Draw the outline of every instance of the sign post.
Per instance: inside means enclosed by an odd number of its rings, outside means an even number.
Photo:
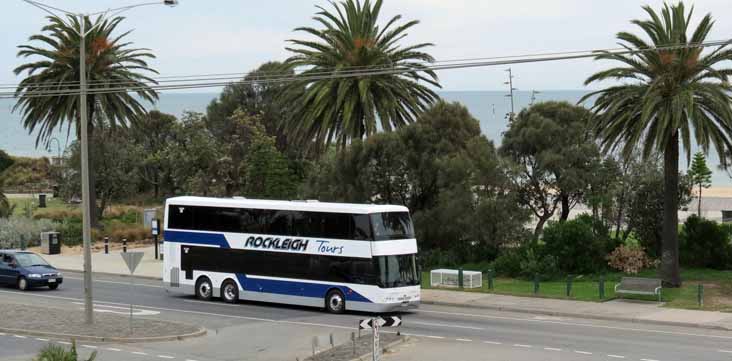
[[[378,322],[374,322],[372,327],[373,329],[373,348],[372,352],[373,356],[373,361],[378,361],[381,359],[379,343],[379,324]]]
[[[154,240],[154,247],[155,259],[157,260],[159,257],[159,245],[158,241],[159,231],[159,220],[157,219],[152,219],[151,226],[152,233]]]
[[[143,257],[144,253],[142,252],[124,252],[120,253],[127,266],[130,271],[130,317],[129,322],[130,330],[130,334],[133,334],[133,305],[134,279],[134,272]]]
[[[390,316],[385,319],[380,317],[369,319],[359,320],[359,333],[361,329],[373,329],[372,342],[372,354],[373,356],[372,361],[380,361],[381,357],[381,349],[379,343],[379,329],[382,327],[399,327],[402,322],[401,316]]]

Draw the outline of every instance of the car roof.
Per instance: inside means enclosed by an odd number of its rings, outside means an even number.
[[[31,254],[35,254],[34,252],[22,250],[0,250],[0,253],[13,254],[18,254],[22,253]]]

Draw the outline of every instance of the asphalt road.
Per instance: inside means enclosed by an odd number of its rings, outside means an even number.
[[[628,360],[643,361],[732,360],[732,332],[590,320],[544,317],[484,310],[423,305],[419,310],[402,314],[404,323],[399,332],[412,337],[413,342],[399,348],[397,353],[385,356],[385,360],[536,360]],[[217,302],[202,302],[190,297],[166,294],[158,281],[137,280],[134,291],[130,292],[128,279],[123,277],[100,276],[95,279],[94,296],[98,312],[128,312],[125,308],[130,301],[134,301],[137,317],[148,317],[200,325],[209,329],[209,334],[202,338],[173,342],[118,345],[81,344],[78,349],[88,353],[95,350],[100,354],[98,360],[171,359],[184,361],[229,360],[289,360],[302,359],[311,353],[315,336],[319,347],[327,347],[331,333],[337,343],[345,343],[356,329],[357,320],[371,316],[366,314],[330,315],[316,309],[247,302],[233,305]],[[11,288],[0,289],[0,302],[19,302],[57,307],[82,308],[83,289],[80,274],[67,273],[65,283],[56,291],[38,290],[22,293]],[[19,338],[14,335],[0,335],[0,360],[29,360],[43,345],[54,341],[31,337]]]

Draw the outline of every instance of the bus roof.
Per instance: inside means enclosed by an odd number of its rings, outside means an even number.
[[[403,206],[395,205],[357,204],[320,202],[316,201],[293,201],[271,200],[249,199],[238,197],[230,198],[197,197],[195,196],[180,196],[166,199],[166,205],[180,205],[197,206],[262,209],[291,210],[303,211],[324,212],[343,213],[364,214],[388,212],[408,212],[408,208]]]

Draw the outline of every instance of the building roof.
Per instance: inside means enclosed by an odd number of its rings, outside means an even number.
[[[388,212],[408,212],[408,208],[403,206],[395,205],[359,204],[322,202],[310,200],[304,201],[294,201],[272,200],[250,199],[240,197],[228,198],[197,197],[191,196],[181,196],[167,199],[166,204],[171,205],[205,206],[214,207],[247,208],[262,209],[291,210],[321,212],[346,213],[364,214]]]

